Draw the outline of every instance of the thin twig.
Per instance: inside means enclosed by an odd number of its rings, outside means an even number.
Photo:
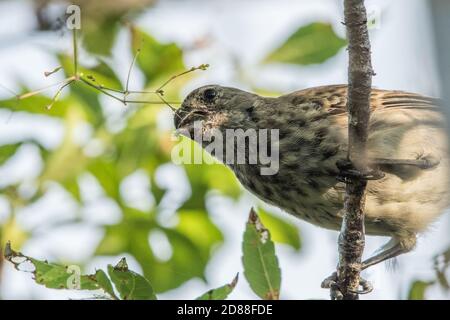
[[[157,95],[161,101],[165,104],[174,112],[177,110],[168,102],[161,96],[163,95]]]
[[[132,71],[133,68],[135,64],[139,54],[140,54],[140,50],[139,48],[136,52],[136,53],[133,58],[132,62],[128,71],[126,82],[126,86],[125,91],[127,94],[129,91],[129,84]]]
[[[114,92],[122,94],[129,94],[157,94],[159,93],[155,91],[139,90],[125,90],[117,89],[105,86],[100,84],[99,87],[105,90]]]
[[[56,73],[62,69],[62,66],[59,66],[53,69],[54,70],[44,72],[44,76],[47,77],[48,77]]]
[[[169,105],[170,108],[174,110],[174,109],[169,103],[177,104],[178,102],[155,101],[145,100],[131,100],[125,99],[125,97],[121,98],[108,92],[106,88],[99,85],[97,85],[91,82],[83,77],[80,77],[79,80],[91,87],[118,101],[124,104],[130,103],[141,104],[165,104]],[[121,90],[116,90],[117,94],[118,93],[124,94],[126,92]],[[157,96],[161,99],[161,98],[158,94]]]
[[[56,86],[65,85],[69,82],[72,82],[76,79],[75,76],[71,76],[71,77],[65,79],[61,81],[45,87],[29,92],[25,93],[21,95],[16,96],[16,97],[18,100],[22,100],[39,94],[48,90]]]
[[[64,88],[65,88],[71,84],[73,82],[77,80],[73,79],[72,79],[60,87],[54,96],[51,102],[47,107],[47,110],[50,110],[55,102],[57,101],[60,95]]]
[[[100,86],[93,83],[87,80],[83,77],[81,77],[78,79],[87,85],[95,89],[96,89],[106,95],[124,104],[125,104],[125,101],[122,99],[110,93]]]
[[[163,93],[163,88],[167,86],[168,84],[174,80],[179,77],[195,71],[198,70],[205,70],[210,66],[207,64],[203,64],[197,67],[193,67],[190,69],[180,73],[171,77],[159,87],[156,91],[158,93]]]
[[[73,55],[73,61],[74,75],[59,82],[40,89],[25,93],[21,95],[17,95],[11,90],[3,86],[3,88],[14,95],[18,101],[37,95],[55,86],[61,86],[57,91],[47,109],[51,109],[52,105],[57,101],[63,89],[75,82],[80,81],[84,84],[120,102],[125,105],[129,103],[136,104],[166,104],[174,113],[176,109],[171,104],[179,104],[179,102],[171,102],[167,101],[162,97],[164,93],[163,88],[165,88],[170,82],[179,77],[197,70],[206,70],[210,65],[205,64],[189,69],[171,77],[159,87],[156,91],[136,90],[129,90],[129,87],[132,70],[137,60],[140,50],[138,49],[129,68],[127,76],[125,90],[118,89],[107,87],[101,84],[97,84],[96,79],[92,76],[88,76],[85,78],[82,73],[78,74],[78,54],[77,33],[76,29],[72,29]],[[161,101],[139,100],[130,100],[126,98],[131,94],[155,94]],[[60,70],[61,66],[50,72],[46,72],[45,75],[48,76]],[[112,92],[123,95],[120,97],[111,93]]]

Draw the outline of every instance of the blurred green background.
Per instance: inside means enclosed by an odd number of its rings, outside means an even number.
[[[46,110],[57,87],[38,95],[19,101],[12,96],[9,85],[4,84],[0,106],[3,126],[33,126],[39,122],[56,121],[58,129],[46,132],[58,143],[48,143],[38,136],[7,133],[1,137],[0,160],[4,176],[21,155],[33,152],[38,157],[35,173],[21,178],[8,177],[0,180],[1,206],[0,247],[10,240],[14,249],[46,259],[92,268],[102,261],[95,258],[127,256],[151,282],[158,294],[178,288],[187,292],[167,296],[190,298],[186,284],[195,279],[209,280],[208,286],[222,285],[212,274],[225,272],[217,268],[207,275],[208,264],[217,251],[224,246],[228,231],[211,214],[219,205],[246,218],[250,202],[259,206],[262,220],[272,233],[274,240],[292,255],[298,256],[305,242],[300,239],[299,223],[254,199],[245,192],[229,170],[221,164],[174,166],[171,162],[171,150],[176,143],[188,144],[192,148],[199,147],[188,140],[174,137],[170,109],[160,104],[121,105],[94,89],[77,82],[66,89],[50,110]],[[197,61],[196,65],[210,62],[212,71],[198,71],[176,79],[165,88],[164,98],[169,101],[181,101],[185,93],[202,82],[203,73],[224,69],[232,69],[233,83],[262,94],[273,95],[295,87],[312,84],[305,80],[310,74],[324,82],[345,79],[345,42],[341,29],[335,30],[340,19],[323,18],[320,14],[291,26],[259,56],[250,58],[239,54],[233,48],[217,47],[218,40],[203,29],[196,38],[186,37],[179,41],[156,37],[144,21],[171,9],[178,13],[167,19],[167,24],[176,23],[177,15],[183,15],[183,6],[180,1],[125,0],[117,1],[72,1],[81,6],[82,14],[82,29],[79,41],[81,49],[79,61],[85,74],[94,77],[98,83],[120,90],[125,86],[126,72],[137,50],[141,50],[130,78],[134,90],[154,90],[172,76],[192,67],[186,56],[211,49],[216,61]],[[62,65],[62,70],[46,79],[42,75],[43,70],[36,68],[25,60],[19,62],[32,79],[41,76],[40,83],[44,86],[72,75],[71,34],[62,27],[65,5],[63,1],[24,1],[19,10],[27,10],[33,21],[29,37],[38,37],[40,42],[26,41],[51,55],[46,72]],[[87,225],[94,226],[98,236],[91,246],[81,248],[85,253],[81,258],[72,260],[49,251],[34,249],[26,252],[28,243],[35,248],[39,238],[70,226],[82,227]],[[398,298],[425,298],[426,288],[433,286],[443,294],[449,287],[445,273],[450,259],[448,252],[436,260],[436,277],[432,266],[428,271],[428,279],[408,279],[408,290],[399,291]],[[37,82],[21,78],[13,78],[15,94],[29,92]],[[321,254],[328,256],[323,268],[331,270],[336,257],[333,248],[335,237],[327,235],[329,249]],[[277,84],[277,76],[287,68],[294,70],[294,75],[285,76],[302,78],[302,83]],[[276,67],[272,81],[264,81],[251,69],[258,68],[269,70]],[[192,0],[190,6],[198,8],[199,16],[212,3]],[[8,298],[11,284],[3,277],[0,281],[3,296]],[[1,16],[17,4],[3,0]],[[322,1],[322,6],[340,10],[337,1]],[[373,32],[377,32],[379,13],[376,9],[372,18]],[[226,280],[239,271],[239,262],[237,258],[233,265],[237,270],[227,270]],[[49,218],[39,213],[50,207],[57,212]],[[76,239],[61,241],[68,253]],[[325,274],[318,273],[313,275],[318,287]],[[64,196],[52,201],[48,200],[54,192]],[[242,10],[250,6],[259,7],[256,2],[249,0]],[[15,38],[11,44],[4,42],[12,55]],[[157,100],[155,96],[145,95],[138,99]],[[222,28],[233,28],[230,20],[223,20],[231,24],[221,24]],[[242,220],[236,220],[236,228],[243,229]],[[309,287],[305,286],[302,297],[308,296]],[[57,214],[65,211],[70,206],[71,214]],[[336,70],[330,78],[327,70]],[[167,26],[159,22],[160,29],[164,30]],[[7,263],[0,259],[0,269]],[[242,14],[237,13],[236,19],[242,19]],[[443,251],[436,247],[436,255]],[[195,9],[184,13],[189,16]],[[41,298],[37,295],[22,297]],[[238,2],[229,5],[239,7]],[[221,62],[222,55],[228,56]]]

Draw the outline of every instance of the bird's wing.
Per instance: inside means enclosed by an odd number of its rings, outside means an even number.
[[[307,102],[314,102],[330,115],[334,115],[338,116],[347,114],[347,85],[331,85],[327,86],[316,87],[297,91],[287,95],[295,105],[301,104]],[[427,97],[417,94],[401,91],[392,91],[388,90],[372,89],[370,101],[372,111],[380,111],[384,109],[400,108],[411,109],[426,109],[435,108],[442,104],[439,99]]]
[[[408,92],[372,89],[370,103],[372,114],[369,129],[369,147],[373,157],[386,159],[384,165],[390,172],[403,178],[408,178],[416,174],[420,167],[406,166],[398,163],[398,159],[415,160],[420,156],[410,156],[424,152],[423,156],[440,157],[439,152],[434,151],[427,147],[427,141],[433,141],[415,132],[421,125],[431,129],[442,126],[442,118],[439,99],[431,98]],[[334,85],[307,89],[295,92],[286,96],[290,102],[300,109],[304,106],[313,107],[332,119],[332,123],[337,124],[343,137],[347,137],[347,85]],[[400,141],[404,141],[406,132],[413,140],[405,142],[409,147],[402,146],[402,152],[398,152]],[[429,129],[429,135],[433,135],[433,131]],[[428,134],[428,130],[419,132]],[[389,162],[389,158],[395,161]],[[348,139],[344,138],[343,143]]]

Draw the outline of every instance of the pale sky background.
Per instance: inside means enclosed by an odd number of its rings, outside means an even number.
[[[259,61],[297,28],[310,22],[319,20],[332,23],[337,33],[343,35],[341,1],[329,0],[302,1],[296,0],[244,0],[211,1],[189,0],[185,1],[161,1],[140,18],[138,23],[161,41],[174,41],[186,47],[196,39],[209,34],[214,40],[212,47],[187,53],[185,57],[187,66],[210,63],[210,70],[202,73],[184,89],[185,93],[201,85],[215,83],[246,88],[241,79],[248,79],[259,86],[285,92],[318,85],[347,82],[347,54],[345,50],[322,65],[305,67],[285,66],[260,67]],[[373,80],[376,87],[387,89],[400,89],[432,96],[440,95],[435,63],[428,5],[426,0],[367,1],[367,6],[380,14],[380,26],[371,31],[374,70],[378,73]],[[1,1],[0,6],[0,83],[14,90],[18,79],[32,88],[43,87],[43,71],[52,69],[57,62],[48,53],[48,48],[67,49],[71,45],[69,41],[50,34],[23,38],[34,26],[34,16],[27,1]],[[160,299],[192,299],[211,288],[228,283],[238,271],[242,274],[239,284],[230,297],[234,299],[255,299],[243,276],[241,262],[241,239],[249,208],[258,200],[248,194],[237,205],[219,197],[212,197],[209,202],[213,221],[224,231],[225,242],[210,261],[206,271],[208,284],[196,279],[189,281],[179,288],[160,295]],[[333,271],[337,260],[336,247],[337,233],[318,228],[280,213],[299,227],[304,248],[298,253],[283,245],[276,246],[283,277],[281,295],[283,299],[328,298],[329,292],[320,288],[320,282]],[[91,203],[83,214],[89,223],[51,229],[51,233],[44,229],[21,250],[28,255],[53,261],[83,259],[89,256],[102,236],[102,230],[96,224],[117,221],[121,216],[107,200],[95,198],[95,190],[90,190]],[[404,299],[412,279],[433,279],[432,257],[450,245],[450,219],[448,211],[428,233],[422,236],[415,251],[398,259],[398,266],[394,271],[381,264],[364,272],[364,277],[372,282],[375,288],[374,292],[361,299]],[[31,123],[25,114],[16,115],[8,121],[10,113],[0,110],[0,142],[15,141],[19,138],[37,134],[44,145],[55,148],[61,140],[62,126],[57,120],[44,117]],[[54,223],[75,214],[76,206],[66,194],[55,188],[43,201],[19,214],[21,225],[27,230]],[[29,274],[16,272],[10,264],[6,264],[0,289],[2,298],[37,298],[62,299],[92,296],[88,294],[46,289],[33,283]],[[37,174],[40,164],[37,150],[31,146],[22,149],[15,159],[0,169],[0,181],[25,181]],[[114,65],[120,75],[125,74],[131,58],[126,46],[129,37],[124,32],[119,37],[114,53]],[[175,193],[185,192],[186,187],[177,183],[184,177],[178,168],[169,165],[159,172],[159,180],[169,185]],[[94,258],[88,272],[118,261],[119,257]],[[367,236],[366,256],[374,251],[388,239]],[[138,191],[128,196],[143,200],[138,188],[143,183],[138,174],[128,181],[130,189]],[[450,299],[438,287],[428,290],[428,297]],[[5,202],[0,195],[0,222],[5,220],[8,214]],[[113,125],[122,113],[109,101]],[[165,113],[161,117],[161,127],[171,126],[171,116]],[[164,256],[164,242],[151,244]],[[131,269],[142,271],[132,258],[127,256]],[[81,127],[80,141],[89,135]],[[137,76],[132,79],[137,87],[142,80]],[[235,66],[236,59],[242,70],[237,74]],[[81,180],[89,188],[89,178]],[[7,93],[0,90],[0,97],[5,97]]]

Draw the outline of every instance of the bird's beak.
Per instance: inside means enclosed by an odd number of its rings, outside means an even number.
[[[176,131],[177,134],[182,135],[183,135],[189,138],[191,137],[189,128],[187,126],[186,128],[188,121],[188,116],[187,118],[188,113],[185,108],[184,109],[183,106],[177,110],[176,111],[174,115],[174,123]]]
[[[177,109],[174,114],[174,121],[175,129],[179,129],[182,118],[181,114],[185,113],[182,111],[183,107],[182,107],[178,109]]]
[[[198,121],[203,120],[207,112],[202,110],[193,110],[183,105],[174,113],[174,123],[177,133],[183,135],[187,137],[192,137],[194,128],[194,122],[198,120]]]

